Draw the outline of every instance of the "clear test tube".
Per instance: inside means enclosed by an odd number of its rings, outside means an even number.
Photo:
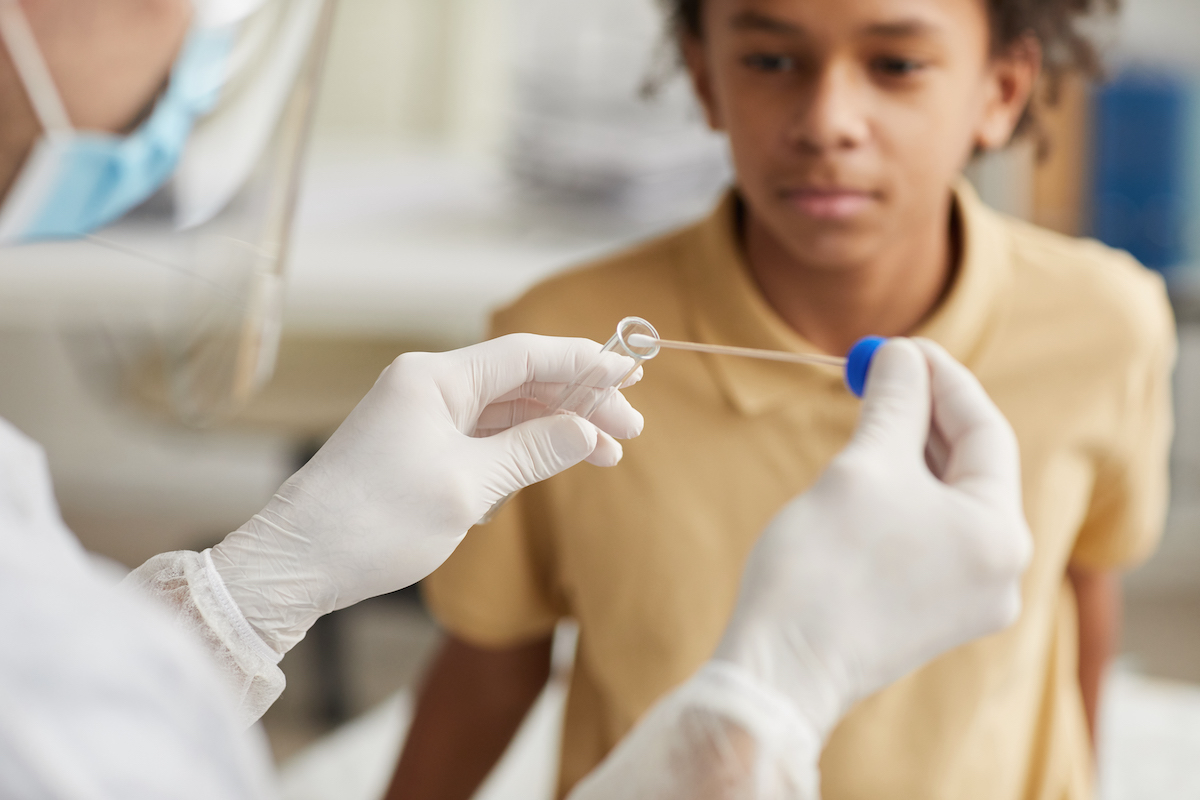
[[[646,347],[635,347],[629,344],[628,337],[635,334],[641,334],[655,339],[659,338],[653,326],[642,318],[630,316],[621,320],[614,334],[602,348],[601,353],[615,352],[632,358],[634,363],[630,370],[614,381],[605,383],[602,379],[606,371],[599,358],[579,373],[571,384],[564,388],[559,397],[548,406],[547,413],[573,413],[588,420],[599,407],[624,385],[644,362],[655,357],[660,349],[657,344]]]
[[[623,319],[618,323],[616,331],[604,346],[595,360],[581,370],[570,384],[566,386],[558,397],[547,406],[546,414],[569,413],[588,419],[616,392],[628,381],[644,362],[655,357],[660,349],[658,345],[635,347],[628,342],[628,337],[638,333],[658,340],[658,334],[650,323],[638,317],[631,316]],[[631,357],[634,362],[631,368],[614,380],[603,380],[608,371],[601,362],[603,353],[614,352]],[[513,493],[502,498],[493,505],[477,524],[487,523],[513,497]]]

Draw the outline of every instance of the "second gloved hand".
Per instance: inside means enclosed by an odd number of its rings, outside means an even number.
[[[788,697],[823,740],[850,705],[954,647],[1012,624],[1020,610],[1020,579],[1033,548],[1022,512],[1018,447],[1010,426],[972,375],[932,342],[892,339],[877,354],[869,376],[861,418],[851,443],[839,454],[813,488],[784,508],[764,533],[748,561],[736,610],[715,658],[729,662]],[[931,473],[925,454],[932,424],[945,451],[939,475]]]
[[[594,772],[577,786],[570,800],[707,798],[773,800],[814,800],[819,797],[819,758],[827,735],[850,705],[953,647],[1012,623],[1020,609],[1020,581],[1032,544],[1022,513],[1017,448],[1011,428],[970,373],[933,343],[892,340],[877,353],[869,373],[861,419],[852,440],[811,489],[785,506],[764,532],[747,562],[735,612],[714,657],[686,682],[658,702]]]
[[[622,448],[612,439],[638,436],[644,421],[618,391],[587,421],[568,415],[539,417],[564,386],[600,355],[601,346],[592,341],[517,334],[452,352],[404,354],[385,370],[372,389],[310,462],[288,480],[262,512],[212,550],[212,561],[238,607],[261,637],[280,654],[291,648],[321,615],[412,584],[433,571],[448,557],[472,525],[499,499],[586,459],[603,466],[617,463]],[[632,368],[631,358],[606,352],[597,385],[615,381]]]

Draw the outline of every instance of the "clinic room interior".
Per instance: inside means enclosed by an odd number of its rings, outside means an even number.
[[[458,348],[515,329],[606,339],[622,316],[638,315],[682,338],[690,333],[674,317],[694,313],[745,345],[772,347],[801,335],[786,325],[805,310],[739,295],[747,275],[673,300],[656,280],[627,278],[638,269],[661,270],[653,243],[682,230],[680,246],[719,239],[720,220],[743,221],[759,194],[737,200],[730,136],[750,136],[732,118],[747,106],[698,100],[665,9],[684,4],[650,0],[341,0],[333,14],[286,260],[283,324],[275,373],[255,395],[202,420],[175,405],[128,343],[161,314],[159,296],[82,271],[55,277],[19,261],[0,271],[0,414],[45,446],[65,520],[88,548],[132,569],[160,551],[208,548],[253,515],[334,430],[398,353]],[[519,494],[431,579],[324,617],[281,662],[288,688],[262,720],[281,774],[282,800],[369,800],[444,796],[544,800],[563,795],[563,776],[587,761],[590,733],[653,701],[678,665],[708,643],[707,581],[719,609],[742,565],[711,565],[703,546],[680,541],[669,559],[667,533],[707,517],[748,515],[748,526],[766,522],[752,500],[770,496],[770,467],[747,466],[753,447],[726,443],[740,435],[766,441],[774,392],[795,388],[810,432],[798,446],[828,461],[857,403],[821,366],[779,364],[763,370],[717,369],[692,403],[647,400],[644,437],[625,443],[627,463],[603,472],[588,465]],[[1092,755],[1099,800],[1200,797],[1200,49],[1200,1],[1121,0],[1121,9],[1071,23],[1099,52],[1098,74],[1088,75],[1052,42],[1063,68],[1032,88],[1032,122],[1008,147],[978,148],[955,187],[957,228],[1031,224],[1047,252],[1064,237],[1088,237],[1130,254],[1166,286],[1174,322],[1173,357],[1147,350],[1145,370],[1161,367],[1174,412],[1168,479],[1099,475],[1096,489],[1116,498],[1089,511],[1071,508],[1062,473],[1034,470],[1047,485],[1025,488],[1048,516],[1077,514],[1080,543],[1063,542],[1062,602],[1039,611],[1064,640],[1054,646],[1070,697],[1055,700],[1087,711],[1077,736]],[[1060,375],[1043,375],[1043,395],[1014,361],[1004,395],[1019,407],[1018,438],[1030,460],[1051,447],[1022,439],[1073,417]],[[952,286],[937,301],[966,313],[934,332],[987,339],[993,302],[975,282],[972,297]],[[655,382],[699,380],[682,367],[722,357],[666,352],[647,362],[633,401]],[[691,424],[720,430],[698,466],[658,443]],[[855,797],[845,762],[854,745],[841,743],[824,766],[827,798]],[[1168,424],[1160,405],[1127,411],[1155,418],[1128,436],[1130,468]],[[1092,515],[1144,514],[1155,520],[1136,542]],[[394,776],[451,769],[439,749],[477,775],[442,784],[428,774],[391,789]],[[897,769],[903,746],[868,749],[859,770]],[[1009,354],[1043,366],[1062,342],[1023,342]],[[667,677],[631,678],[621,669],[658,658]],[[799,331],[838,356],[846,351],[835,332]],[[954,252],[998,270],[1001,257],[965,245]],[[719,403],[758,421],[735,424],[703,405]],[[534,577],[510,580],[489,574],[519,561]],[[1040,314],[1054,316],[1054,292],[1102,293],[1046,286]],[[1033,752],[1045,731],[1011,735]],[[736,498],[716,499],[696,486],[724,486]],[[982,674],[981,680],[1034,680],[1036,667],[1026,676]],[[571,271],[589,263],[607,266],[578,280]],[[762,456],[792,470],[769,441]],[[1063,360],[1061,374],[1084,374],[1085,366]],[[1028,316],[1037,302],[1004,300]],[[1029,756],[1052,772],[1055,754]],[[973,709],[953,710],[969,729]],[[568,697],[581,693],[566,727]],[[708,124],[723,113],[729,134]],[[419,787],[455,784],[447,795]],[[725,266],[718,252],[703,269]],[[953,771],[933,762],[910,768]]]

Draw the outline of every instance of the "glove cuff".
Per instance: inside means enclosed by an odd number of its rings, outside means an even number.
[[[253,653],[268,663],[277,664],[283,659],[283,653],[278,652],[265,641],[248,621],[234,600],[212,559],[212,548],[201,552],[204,572],[214,599],[242,643]]]
[[[704,665],[693,679],[702,689],[691,696],[704,699],[695,703],[739,723],[757,734],[756,739],[760,744],[772,745],[771,749],[779,754],[790,753],[800,756],[811,756],[814,766],[822,748],[824,737],[819,724],[810,718],[787,696],[739,665],[715,657]]]
[[[128,575],[123,582],[123,587],[154,599],[173,619],[175,626],[196,636],[206,647],[238,706],[239,719],[247,726],[257,720],[282,692],[286,681],[278,666],[281,656],[265,644],[247,622],[228,595],[220,578],[207,556],[193,551],[177,551],[156,556]]]
[[[839,690],[846,684],[813,649],[802,632],[790,626],[761,625],[751,621],[738,622],[736,615],[715,654],[714,662],[734,666],[755,680],[758,685],[769,688],[779,697],[783,698],[816,730],[819,742],[823,742],[848,707],[847,692]]]
[[[577,785],[569,800],[607,800],[611,798],[723,797],[784,798],[791,800],[819,800],[819,760],[822,739],[817,728],[788,698],[739,665],[715,658],[653,707],[598,768]]]

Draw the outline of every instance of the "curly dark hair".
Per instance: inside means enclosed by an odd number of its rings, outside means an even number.
[[[985,0],[989,15],[993,53],[1001,53],[1016,45],[1026,36],[1033,35],[1041,45],[1043,64],[1043,101],[1052,106],[1057,101],[1061,81],[1067,74],[1074,73],[1096,78],[1102,71],[1102,63],[1096,45],[1077,27],[1081,18],[1097,12],[1115,13],[1120,9],[1121,0]],[[665,6],[676,36],[703,36],[702,16],[704,0],[661,0]],[[1039,137],[1040,150],[1047,146],[1038,129],[1034,106],[1031,102],[1017,128],[1016,135],[1032,132]]]

